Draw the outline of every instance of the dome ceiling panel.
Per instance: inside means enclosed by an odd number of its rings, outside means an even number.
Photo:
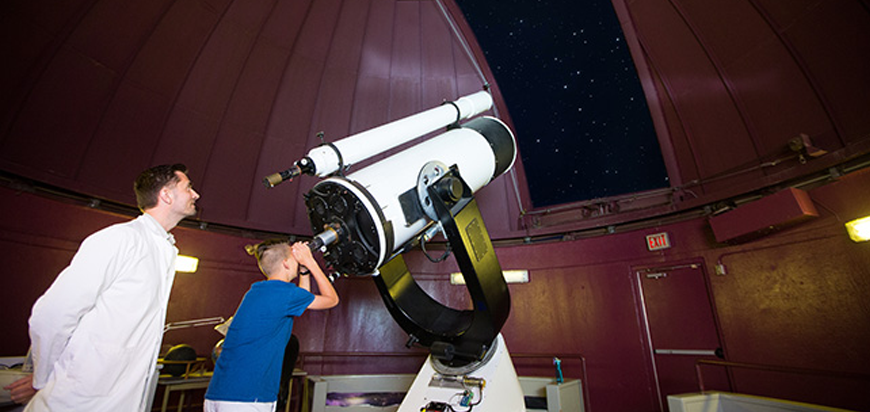
[[[793,23],[783,30],[788,43],[794,50],[816,92],[816,97],[825,107],[835,128],[827,142],[836,147],[866,139],[870,133],[870,117],[868,113],[870,90],[870,57],[870,6],[869,2],[833,1],[818,3],[798,16]]]
[[[735,104],[744,115],[749,133],[755,145],[758,157],[782,155],[788,140],[796,135],[785,134],[787,130],[794,129],[816,137],[816,142],[820,143],[834,136],[833,127],[828,116],[803,72],[780,42],[769,36],[759,47],[755,47],[742,58],[723,68],[723,74],[728,80],[735,95]],[[841,146],[838,141],[832,145],[824,144],[828,147]]]
[[[774,33],[750,2],[703,2],[677,1],[672,3],[676,13],[680,14],[686,25],[694,34],[706,49],[711,59],[724,68],[733,62],[742,58],[774,37]],[[722,21],[737,22],[744,22],[740,30],[736,30],[732,27],[721,23]]]
[[[106,109],[105,113],[89,144],[90,150],[84,153],[79,167],[78,180],[93,185],[99,185],[105,196],[114,199],[126,199],[130,195],[131,176],[135,176],[143,170],[151,166],[150,156],[157,148],[171,104],[170,98],[130,81],[123,81],[119,85]]]
[[[797,20],[807,13],[812,13],[814,8],[820,3],[818,0],[795,0],[784,2],[777,0],[756,0],[754,3],[758,6],[757,8],[769,17],[770,21],[777,30],[782,30],[795,24]],[[834,2],[841,4],[844,2]]]
[[[170,2],[166,0],[136,2],[97,1],[90,4],[86,12],[76,24],[64,46],[75,50],[116,73],[123,73],[139,48],[142,42],[150,33]],[[113,41],[93,41],[102,38],[108,38]]]
[[[285,169],[319,143],[318,131],[330,142],[480,90],[484,82],[492,83],[496,106],[490,113],[511,123],[504,99],[462,14],[452,0],[316,0],[159,0],[130,4],[122,0],[12,0],[0,3],[1,57],[5,63],[0,85],[0,168],[3,172],[90,195],[132,204],[131,181],[140,170],[157,163],[186,162],[193,180],[202,194],[200,220],[252,229],[292,233],[310,233],[302,196],[317,180],[306,176],[268,191],[259,183],[263,176]],[[698,2],[683,0],[613,0],[644,87],[674,189],[699,197],[694,203],[711,202],[825,168],[870,150],[870,76],[870,13],[865,2],[797,0],[787,2],[764,0]],[[501,238],[590,227],[576,208],[554,217],[554,226],[530,224],[518,199],[529,199],[522,164],[517,162],[515,175],[499,178],[478,194],[491,236]],[[823,149],[837,154],[805,164],[789,161],[765,169],[762,165],[787,153],[787,141],[801,133],[806,133]],[[668,213],[683,207],[681,193],[669,200]]]
[[[631,23],[624,27],[627,36],[636,36],[640,46],[633,56],[639,65],[660,140],[672,182],[691,190],[693,195],[714,199],[733,195],[821,169],[837,161],[836,157],[804,165],[788,147],[789,140],[803,134],[829,152],[845,150],[855,156],[861,149],[846,149],[848,145],[867,140],[870,135],[870,119],[857,115],[868,108],[868,101],[857,96],[870,94],[870,83],[862,73],[870,72],[870,62],[865,57],[870,51],[870,14],[865,4],[848,1],[813,1],[779,2],[775,1],[699,2],[681,0],[617,1],[626,5],[621,20]],[[843,125],[853,119],[851,129]]]
[[[52,63],[43,71],[24,102],[15,114],[16,120],[11,126],[2,146],[3,155],[13,159],[29,168],[64,178],[75,179],[80,162],[89,147],[90,138],[102,119],[103,110],[112,96],[116,74],[73,49],[62,48],[53,56]]]
[[[756,159],[755,150],[740,113],[734,105],[733,97],[703,42],[674,7],[663,7],[655,2],[636,2],[632,14],[643,44],[657,71],[664,74],[663,84],[672,101],[682,123],[682,127],[687,130],[687,144],[692,154],[691,161],[696,163],[701,176],[711,176]],[[732,136],[727,140],[721,139],[708,140],[706,136],[725,135]],[[660,30],[665,26],[669,30]],[[655,36],[650,39],[643,36]]]
[[[447,41],[421,41],[425,39],[450,39],[454,37],[449,27],[444,24],[444,20],[438,11],[436,5],[432,2],[418,2],[420,9],[420,22],[422,39],[420,39],[421,58],[420,67],[423,81],[436,81],[441,79],[453,81],[457,71],[455,58],[453,54],[455,44]],[[423,96],[426,101],[432,101],[432,97],[427,98]],[[423,91],[428,91],[429,87],[424,87]]]
[[[419,2],[396,2],[393,33],[404,33],[394,37],[392,42],[390,75],[391,79],[407,79],[408,83],[418,81],[422,73],[421,66],[421,32]],[[417,108],[408,108],[409,114],[415,112]]]
[[[197,60],[203,45],[208,39],[220,17],[214,10],[205,8],[203,3],[195,1],[179,1],[171,4],[160,17],[151,30],[145,34],[141,45],[137,50],[134,58],[122,81],[129,81],[170,98],[172,104],[188,77],[191,69]],[[99,38],[92,41],[101,41]]]

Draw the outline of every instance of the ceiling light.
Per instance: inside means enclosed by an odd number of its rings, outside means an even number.
[[[505,279],[507,283],[529,283],[529,277],[528,270],[508,270],[502,272]],[[456,273],[451,273],[450,278],[451,284],[456,285],[465,285],[465,280],[462,274],[458,272]]]
[[[856,242],[861,242],[870,240],[870,215],[862,218],[857,219],[847,222],[845,225],[850,238]]]
[[[182,255],[178,255],[175,262],[176,272],[191,273],[196,272],[198,264],[198,258]]]

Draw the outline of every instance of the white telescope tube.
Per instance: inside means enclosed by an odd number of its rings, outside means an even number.
[[[470,118],[490,109],[493,103],[491,95],[486,91],[480,91],[451,102],[447,102],[438,107],[353,135],[344,138],[331,144],[318,146],[310,150],[306,157],[313,163],[315,176],[325,177],[339,170],[342,165],[354,164],[448,125]]]
[[[370,274],[387,261],[391,254],[408,243],[426,228],[432,217],[428,215],[419,193],[427,187],[420,187],[421,175],[428,165],[437,165],[445,171],[455,165],[472,194],[512,167],[516,157],[516,141],[510,129],[500,120],[489,117],[480,117],[377,162],[346,176],[334,176],[317,183],[306,196],[306,204],[313,229],[316,233],[329,224],[340,229],[326,259],[331,266],[345,274]]]

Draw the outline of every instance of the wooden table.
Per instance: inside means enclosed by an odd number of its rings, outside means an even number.
[[[186,391],[198,389],[207,389],[214,372],[210,371],[199,372],[186,374],[180,377],[174,377],[166,375],[162,375],[158,381],[158,385],[164,387],[164,394],[162,403],[161,412],[167,412],[170,394],[174,391],[181,391],[177,411],[182,412],[184,407],[184,403]],[[286,411],[289,412],[292,398],[293,398],[293,382],[297,381],[301,383],[301,388],[299,407],[299,411],[306,411],[310,410],[308,395],[308,385],[307,372],[297,368],[293,372],[289,385],[288,399]]]
[[[185,365],[185,372],[179,376],[174,376],[166,374],[161,374],[158,380],[157,384],[164,387],[164,394],[161,412],[166,412],[167,410],[170,393],[173,391],[181,391],[177,412],[183,412],[185,395],[188,390],[208,388],[213,372],[205,370],[206,358],[198,356],[195,360],[172,360],[158,359],[158,364],[167,365]]]
[[[296,367],[293,371],[289,384],[288,397],[285,412],[290,412],[293,398],[293,391],[294,381],[300,381],[301,385],[301,398],[299,403],[298,412],[308,412],[310,409],[308,393],[308,383],[307,372]]]
[[[176,391],[181,391],[178,403],[178,412],[182,412],[184,405],[185,395],[188,390],[199,389],[206,389],[210,382],[213,372],[204,372],[198,375],[196,374],[191,374],[185,377],[161,377],[158,381],[158,386],[164,386],[164,393],[161,412],[166,412],[171,392]]]

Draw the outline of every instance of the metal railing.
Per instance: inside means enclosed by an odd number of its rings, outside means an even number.
[[[734,362],[702,359],[697,361],[695,367],[700,391],[705,392],[705,388],[701,366],[706,365],[722,366],[727,369],[731,367],[746,369],[751,369],[772,372],[790,373],[804,375],[809,375],[870,381],[870,374],[823,370],[783,366]]]

